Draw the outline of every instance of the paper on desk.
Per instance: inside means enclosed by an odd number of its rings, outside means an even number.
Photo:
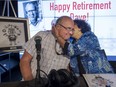
[[[116,74],[83,74],[83,76],[85,79],[89,87],[116,87]]]

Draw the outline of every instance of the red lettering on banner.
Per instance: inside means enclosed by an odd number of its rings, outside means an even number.
[[[72,10],[106,10],[104,9],[108,10],[106,9],[111,9],[111,1],[102,3],[87,3],[84,1],[80,3],[74,2],[72,4]]]
[[[50,10],[52,10],[60,12],[65,12],[63,11],[69,12],[70,6],[70,4],[58,4],[50,3]]]
[[[78,14],[75,15],[74,13],[70,13],[70,17],[73,19],[78,19],[76,18],[84,20],[88,20],[89,16],[89,13],[88,13],[85,15],[76,15]]]

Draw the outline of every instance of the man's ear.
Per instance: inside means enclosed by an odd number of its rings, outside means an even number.
[[[54,26],[58,29],[60,29],[60,25],[56,25]]]

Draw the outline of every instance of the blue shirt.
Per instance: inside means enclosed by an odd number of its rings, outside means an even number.
[[[67,49],[68,49],[67,55],[71,56],[70,57],[70,65],[74,73],[79,74],[78,64],[77,60],[78,56],[77,58],[78,54],[81,59],[81,62],[83,66],[85,71],[87,72],[85,73],[109,73],[113,72],[112,68],[107,60],[106,56],[102,54],[100,50],[101,50],[100,45],[98,39],[94,33],[92,32],[87,32],[83,34],[78,40],[73,43],[72,44],[72,40],[70,40],[70,42]]]

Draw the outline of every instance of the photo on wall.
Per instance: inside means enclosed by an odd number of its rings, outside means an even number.
[[[41,5],[41,0],[37,1],[39,0],[28,1],[30,0],[24,0],[26,1],[21,1],[20,4],[20,8],[18,8],[22,11],[19,17],[28,18],[29,20],[30,33],[31,31],[30,36],[31,37],[33,37],[38,31],[42,31],[45,30],[44,26],[43,15]]]
[[[26,41],[28,41],[29,32],[27,31],[29,31],[28,24],[28,19],[24,18],[7,17],[0,17],[0,49],[1,53],[3,51],[19,51],[23,50],[23,47],[22,47]]]

